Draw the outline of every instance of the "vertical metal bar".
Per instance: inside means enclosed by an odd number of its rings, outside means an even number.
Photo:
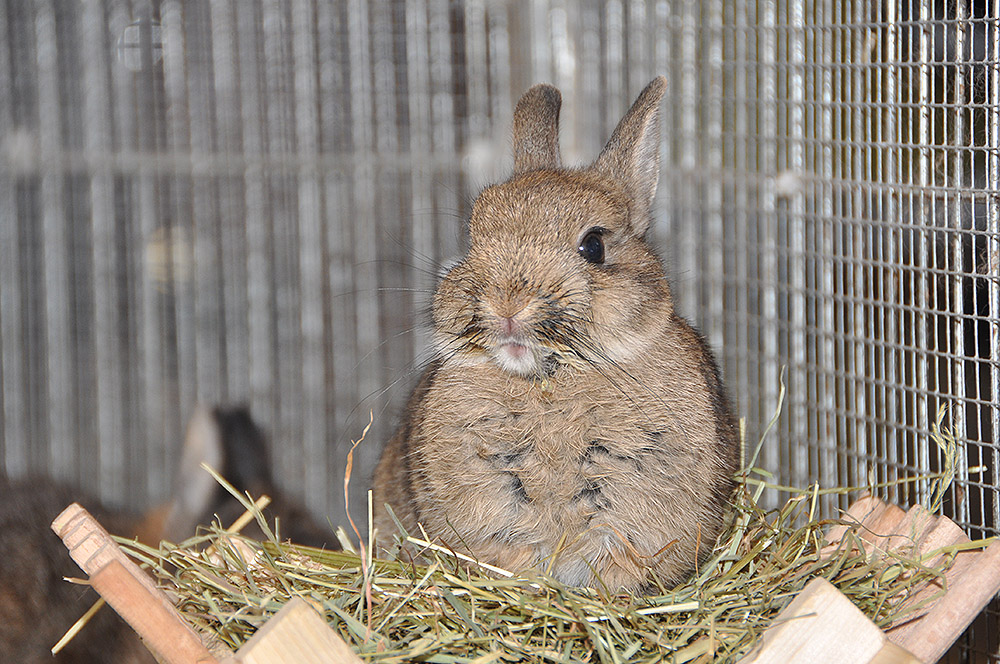
[[[399,269],[387,269],[402,260],[409,233],[403,222],[411,221],[412,212],[404,212],[400,194],[405,187],[402,169],[388,169],[385,156],[398,154],[400,150],[399,120],[393,38],[394,32],[392,9],[387,3],[369,3],[371,19],[370,28],[373,63],[373,85],[375,117],[375,154],[377,161],[375,176],[375,200],[372,236],[374,240],[375,283],[372,294],[377,303],[380,326],[378,336],[368,339],[359,339],[363,351],[378,359],[375,388],[379,394],[375,407],[382,413],[389,403],[383,389],[398,377],[392,372],[395,367],[406,366],[412,358],[405,344],[384,343],[391,333],[409,325],[408,301],[399,299],[400,293],[391,289],[402,286]],[[375,462],[366,449],[356,452],[357,457]],[[450,41],[449,32],[433,36],[437,41]],[[452,103],[450,96],[434,100],[446,104]],[[356,500],[363,504],[363,493],[359,491]]]
[[[746,7],[727,3],[732,12],[733,34],[733,51],[732,64],[734,71],[731,81],[733,99],[731,163],[727,163],[732,182],[728,212],[732,226],[732,240],[727,251],[732,251],[733,271],[730,281],[733,294],[733,333],[725,347],[732,355],[731,368],[727,375],[729,384],[734,385],[738,403],[742,406],[741,411],[747,419],[747,432],[754,432],[760,429],[759,423],[764,419],[758,389],[762,382],[759,362],[751,362],[757,354],[751,352],[753,330],[760,322],[752,308],[751,291],[755,289],[756,275],[752,274],[750,256],[757,248],[751,244],[750,227],[752,217],[748,178],[753,157],[749,132],[752,97],[752,69],[749,57],[751,29]],[[744,441],[749,455],[757,441],[751,437]]]
[[[173,373],[177,377],[168,387],[170,396],[164,406],[166,439],[149,441],[159,457],[169,458],[175,449],[176,442],[183,435],[180,419],[177,414],[180,405],[192,405],[196,399],[195,380],[197,360],[195,356],[196,318],[190,293],[194,256],[192,244],[195,240],[193,217],[197,213],[191,196],[193,185],[190,175],[181,173],[171,175],[169,183],[169,213],[171,218],[163,229],[168,242],[169,283],[165,286],[173,307],[173,336],[161,333],[166,346],[167,375]],[[188,108],[186,47],[185,8],[178,0],[170,0],[160,6],[163,39],[168,48],[164,49],[163,62],[166,120],[166,148],[176,153],[190,154],[190,119]]]
[[[661,185],[659,189],[661,200],[670,200],[671,204],[662,206],[652,232],[654,238],[674,237],[674,220],[678,201],[677,192],[679,188],[676,175],[672,167],[677,161],[676,134],[674,130],[678,125],[677,86],[680,78],[674,74],[678,66],[672,16],[672,4],[670,0],[657,0],[655,10],[653,29],[655,34],[653,59],[656,73],[666,75],[668,82],[668,91],[662,117],[661,146],[663,163],[671,166],[661,168]],[[582,50],[584,72],[594,71],[588,78],[592,87],[587,97],[594,102],[588,107],[593,109],[594,123],[593,132],[603,134],[600,99],[601,91],[601,77],[596,53],[600,47],[600,28],[602,21],[599,10],[591,9],[585,16],[590,41],[584,42]],[[664,250],[669,264],[673,265],[674,253],[669,244]],[[588,59],[593,51],[593,63]]]
[[[531,70],[532,80],[553,81],[552,54],[549,45],[550,32],[546,29],[549,23],[550,9],[550,0],[532,0],[528,2],[531,21],[528,27]]]
[[[219,235],[221,266],[222,323],[225,335],[224,375],[222,399],[243,401],[249,399],[249,331],[247,312],[246,236],[242,183],[233,176],[227,160],[227,174],[219,180]],[[232,4],[227,0],[211,0],[209,7],[211,30],[211,50],[217,151],[222,159],[235,158],[241,148],[242,118],[240,111],[239,82],[236,55],[235,19]]]
[[[679,166],[682,174],[681,186],[676,203],[678,215],[677,223],[672,230],[672,239],[679,251],[674,256],[674,298],[679,310],[689,316],[697,311],[699,271],[698,256],[701,249],[698,242],[701,210],[700,205],[703,199],[703,184],[696,176],[703,157],[700,144],[701,132],[699,111],[702,92],[699,86],[699,70],[704,61],[699,60],[698,34],[701,27],[701,7],[699,3],[684,3],[681,33],[681,74],[676,92],[680,99],[680,120],[681,150]]]
[[[929,469],[929,433],[931,423],[929,382],[931,370],[928,328],[934,318],[928,314],[928,290],[934,286],[928,276],[928,268],[931,264],[929,246],[927,224],[933,227],[934,209],[928,195],[922,193],[918,207],[918,255],[915,264],[921,267],[916,277],[914,305],[916,309],[917,343],[916,374],[917,404],[917,427],[920,437],[917,447],[917,467],[922,470]],[[918,136],[917,140],[919,185],[923,191],[928,191],[932,183],[931,117],[932,43],[930,0],[919,0]],[[929,486],[928,482],[918,482],[918,499],[924,501],[928,499]]]
[[[859,52],[864,75],[861,81],[861,96],[854,101],[860,102],[860,125],[862,133],[858,138],[864,147],[861,153],[863,183],[858,210],[867,216],[859,231],[866,250],[859,256],[864,262],[862,272],[867,315],[865,323],[868,333],[865,348],[864,388],[870,409],[865,415],[867,426],[866,450],[878,478],[883,481],[890,470],[879,420],[883,414],[878,392],[879,368],[883,361],[881,355],[885,338],[875,334],[879,327],[882,310],[877,291],[877,265],[879,250],[874,219],[881,211],[880,203],[876,198],[876,185],[880,182],[877,126],[878,122],[877,107],[872,98],[875,87],[874,81],[878,73],[877,63],[873,63],[873,48],[876,43],[870,23],[870,12],[863,8],[858,12],[860,42],[862,46]]]
[[[871,429],[869,421],[872,407],[866,377],[866,363],[870,339],[867,333],[872,316],[870,303],[866,302],[866,248],[862,223],[858,221],[860,211],[865,208],[861,186],[854,186],[851,191],[849,209],[851,272],[851,360],[852,408],[854,412],[853,443],[856,447],[856,453],[852,485],[864,485],[867,480],[867,470],[873,466],[874,456],[871,447]],[[868,177],[865,166],[863,110],[856,105],[864,99],[863,72],[856,66],[851,68],[849,95],[850,107],[849,160],[845,160],[848,171],[846,179],[856,182],[866,182]],[[862,8],[856,5],[850,19],[853,47],[851,51],[852,62],[861,63],[867,60],[865,53],[866,46],[865,39],[857,37],[862,20]]]
[[[491,5],[488,17],[488,47],[490,67],[489,79],[491,83],[490,91],[492,124],[494,133],[499,126],[505,128],[510,126],[513,110],[512,71],[511,73],[512,52],[511,37],[508,22],[508,13]]]
[[[165,440],[164,393],[164,368],[161,362],[164,316],[160,305],[161,289],[143,251],[159,229],[161,216],[160,197],[160,178],[152,168],[139,170],[137,181],[138,186],[137,207],[130,213],[137,222],[134,229],[136,250],[130,269],[139,285],[130,298],[130,304],[137,317],[138,354],[142,359],[133,379],[138,395],[135,420],[142,421],[141,438],[152,442]],[[116,69],[115,86],[123,110],[119,138],[121,145],[137,147],[141,154],[152,154],[158,149],[162,102],[154,68],[152,13],[150,5],[144,2],[136,8],[134,14],[122,8],[119,25],[136,20],[139,37],[139,71],[134,73],[123,66]],[[158,449],[151,444],[134,451],[140,459],[139,467],[146,497],[163,498],[167,492],[167,479],[163,470],[166,461],[162,447]]]
[[[966,82],[963,73],[967,64],[963,62],[967,39],[968,9],[965,0],[954,0],[954,35],[955,62],[949,64],[952,74],[952,128],[947,140],[948,150],[952,158],[951,182],[947,182],[949,204],[946,210],[948,220],[955,231],[951,237],[950,312],[950,342],[949,347],[952,388],[951,410],[952,430],[959,441],[967,441],[966,417],[969,397],[966,390],[965,315],[965,284],[968,276],[970,288],[974,288],[975,269],[971,265],[966,269],[963,258],[963,242],[973,243],[973,235],[963,232],[963,209],[965,201],[965,146],[972,144],[966,141],[965,116],[967,100]],[[966,445],[957,445],[955,467],[957,481],[965,485],[963,490],[952,489],[955,501],[955,519],[962,523],[971,524],[968,495],[972,488],[968,483],[968,461]],[[969,218],[970,230],[974,225],[974,203],[969,199]]]
[[[483,145],[490,145],[490,117],[489,64],[488,49],[487,9],[485,0],[470,0],[465,4],[464,25],[464,45],[466,53],[466,82],[467,90],[469,139]],[[414,46],[415,38],[407,27],[407,50]],[[474,188],[486,183],[472,182]],[[423,343],[418,343],[418,349],[424,347]],[[411,119],[411,134],[413,123]],[[409,11],[407,19],[409,25]]]
[[[449,10],[448,0],[430,0],[427,31],[431,37],[429,46],[430,66],[429,88],[432,105],[432,150],[435,155],[455,155],[459,150],[458,120],[451,97],[455,81],[452,63],[454,55],[451,48]],[[447,186],[437,186],[433,192],[435,210],[462,210],[463,203],[460,194],[462,190],[461,173],[458,168],[445,168],[437,175],[445,181]],[[457,246],[440,241],[434,255],[439,264],[451,257],[451,252],[457,251]],[[507,132],[509,125],[505,120],[501,130]],[[441,238],[446,234],[438,232],[437,237]],[[453,232],[450,237],[455,238],[458,234]]]
[[[848,69],[840,65],[850,62],[849,48],[845,48],[848,21],[844,18],[845,9],[841,3],[830,3],[827,8],[830,15],[828,22],[831,28],[829,57],[834,66],[830,68],[830,135],[833,140],[827,147],[830,151],[828,170],[831,180],[831,195],[832,213],[830,234],[831,256],[835,260],[834,292],[838,297],[834,303],[830,323],[833,340],[833,366],[837,367],[833,377],[834,398],[837,408],[833,423],[833,431],[838,440],[838,481],[847,485],[853,480],[855,450],[851,439],[853,435],[853,384],[850,378],[849,361],[850,351],[848,329],[850,305],[848,283],[851,266],[850,255],[846,246],[849,230],[847,209],[849,188],[839,184],[846,181],[844,119],[847,107],[843,91]]]
[[[355,297],[371,297],[370,293],[355,294],[352,276],[352,223],[357,217],[351,196],[352,180],[349,170],[353,163],[344,168],[333,168],[324,172],[325,226],[323,249],[326,261],[326,287],[329,293],[327,316],[330,325],[328,347],[330,369],[326,391],[332,431],[337,433],[325,454],[325,461],[331,478],[343,478],[346,467],[346,456],[339,445],[350,436],[356,437],[361,431],[349,425],[352,411],[359,402],[356,369],[358,364],[354,349],[355,320],[352,315]],[[323,38],[318,40],[323,149],[351,155],[353,126],[349,112],[351,103],[348,97],[351,74],[348,57],[346,8],[343,3],[317,3],[317,19],[318,29]],[[330,514],[344,515],[342,491],[336,491],[329,505]]]
[[[628,57],[629,68],[628,73],[629,89],[636,94],[659,72],[652,72],[649,67],[648,36],[657,37],[648,28],[647,4],[646,0],[628,0],[628,5],[625,9],[626,15],[627,37],[625,45]],[[721,67],[721,53],[713,52],[707,62],[712,66]]]
[[[628,95],[637,93],[627,89],[628,81],[625,69],[625,37],[624,10],[621,0],[610,0],[603,6],[604,50],[604,108],[605,120],[608,125],[601,134],[608,134],[620,117]]]
[[[25,313],[21,305],[21,283],[23,278],[18,238],[16,185],[18,178],[13,164],[6,160],[0,160],[0,360],[3,396],[2,427],[2,456],[0,465],[8,477],[18,477],[29,472],[28,444],[31,438],[28,429],[25,381],[25,357],[26,339],[23,332]],[[0,94],[0,127],[5,128],[7,140],[12,140],[16,130],[11,94]],[[8,91],[13,89],[13,65],[10,49],[0,47],[0,90]],[[8,16],[8,3],[0,3],[0,42],[9,43],[11,26]]]
[[[989,101],[987,117],[989,146],[988,153],[988,176],[985,185],[990,193],[988,200],[987,231],[987,258],[990,353],[991,436],[990,461],[988,465],[991,477],[983,478],[991,484],[993,493],[992,507],[993,534],[1000,532],[1000,2],[994,2],[987,26],[987,32],[992,34],[992,48],[986,50],[993,55],[987,68]]]
[[[59,41],[56,29],[55,6],[48,2],[36,3],[35,30],[38,77],[38,130],[42,172],[41,178],[42,236],[45,249],[44,256],[43,291],[45,315],[45,358],[47,397],[49,466],[54,477],[68,478],[81,471],[78,463],[73,425],[72,329],[70,321],[69,247],[64,195],[63,131],[60,111],[64,108],[60,94],[58,58]]]
[[[765,411],[773,413],[778,403],[778,380],[780,373],[778,346],[779,337],[777,280],[778,276],[777,247],[776,201],[773,189],[761,192],[759,202],[759,242],[758,277],[760,285],[759,305],[762,377],[761,393]],[[776,0],[764,0],[758,7],[758,35],[759,71],[757,97],[759,103],[758,142],[758,162],[754,165],[757,172],[773,172],[777,165],[777,146],[776,141],[777,123],[777,13]],[[761,450],[760,461],[762,467],[780,470],[780,479],[787,480],[787,472],[782,469],[778,445],[773,442]]]
[[[791,368],[789,375],[790,470],[795,485],[807,485],[813,478],[809,466],[810,440],[808,426],[810,396],[808,383],[810,368],[807,361],[806,310],[808,306],[808,278],[805,257],[807,249],[805,228],[806,218],[805,191],[812,191],[812,185],[804,186],[790,196],[788,209],[789,243],[789,301],[790,327],[789,336]],[[788,93],[790,97],[788,111],[788,167],[797,179],[807,177],[804,145],[806,140],[805,113],[806,94],[804,73],[806,66],[804,0],[791,0],[789,34]]]
[[[94,308],[93,312],[94,364],[96,375],[95,413],[98,448],[96,488],[102,501],[109,503],[122,501],[124,478],[122,474],[123,446],[129,442],[124,434],[122,400],[125,393],[123,385],[123,350],[118,343],[121,320],[119,285],[116,274],[121,238],[116,232],[112,173],[106,164],[101,164],[91,173],[90,186]],[[109,67],[106,28],[102,7],[95,2],[82,5],[81,43],[84,79],[83,92],[84,150],[91,155],[109,151],[112,147]]]
[[[283,453],[274,459],[275,473],[279,481],[293,482],[300,481],[303,464],[302,453],[302,397],[301,293],[297,270],[298,236],[297,169],[285,167],[267,179],[272,204],[268,236],[273,264],[273,280],[269,285],[272,294],[275,342],[274,361],[277,411],[273,428],[276,444],[282,447]],[[284,161],[295,156],[294,84],[288,4],[282,0],[264,0],[262,4],[261,49],[255,56],[263,59],[264,76],[261,80],[264,87],[262,101],[268,159],[277,158]]]
[[[327,443],[326,410],[324,392],[326,385],[324,337],[323,246],[323,210],[317,169],[320,140],[318,111],[316,27],[312,0],[297,0],[292,7],[292,27],[296,138],[296,154],[301,164],[298,185],[299,250],[298,262],[301,297],[300,319],[302,394],[301,409],[304,483],[298,492],[314,512],[324,512],[328,506],[331,483],[327,472],[325,448]]]
[[[718,268],[726,263],[723,247],[724,223],[722,212],[723,198],[723,181],[717,177],[705,178],[704,207],[699,228],[692,229],[700,235],[699,243],[702,247],[700,264],[697,277],[700,282],[700,296],[697,300],[700,329],[715,350],[724,346],[724,290],[722,276]],[[705,56],[702,62],[701,75],[703,82],[699,96],[702,100],[703,113],[701,134],[704,145],[704,160],[700,170],[715,173],[723,172],[723,120],[722,115],[724,99],[723,80],[723,6],[720,1],[703,5],[707,18],[703,35]]]
[[[834,112],[834,67],[829,64],[818,64],[821,102],[817,120],[819,124],[814,130],[821,143],[816,159],[819,163],[818,175],[823,184],[819,204],[821,212],[818,229],[820,256],[817,262],[820,273],[817,283],[821,291],[819,295],[822,301],[818,326],[822,338],[818,341],[816,365],[827,368],[818,379],[820,406],[819,427],[817,431],[819,450],[818,460],[819,480],[823,486],[843,486],[845,478],[841,478],[838,466],[838,453],[844,453],[837,445],[840,439],[836,416],[838,379],[836,375],[837,359],[835,335],[837,329],[835,296],[836,292],[834,228],[840,222],[834,218],[834,199],[841,191],[835,184],[834,162],[835,156]],[[836,37],[833,20],[827,4],[821,3],[818,7],[819,16],[815,17],[818,33],[820,52],[823,58],[832,59],[835,53],[833,44]]]
[[[481,137],[485,135],[488,125],[488,46],[487,9],[485,0],[469,0],[465,7],[463,28],[464,32],[464,46],[466,53],[466,65],[469,109],[470,136]],[[414,39],[407,28],[407,46]]]
[[[354,316],[354,345],[356,358],[365,358],[376,349],[381,336],[377,291],[375,215],[375,184],[376,173],[369,158],[376,150],[375,124],[374,119],[373,68],[368,15],[368,3],[361,0],[349,0],[348,5],[348,39],[351,74],[350,85],[351,107],[351,121],[354,133],[352,144],[354,154],[361,157],[361,167],[355,169],[351,183],[354,205],[353,242],[349,264],[356,294]],[[360,361],[357,367],[356,378],[359,395],[363,398],[376,392],[380,386],[380,373],[375,361]],[[363,513],[363,506],[354,500],[355,520]],[[363,426],[364,422],[351,422],[352,426],[356,424]]]
[[[222,306],[223,282],[219,257],[221,253],[220,220],[220,174],[214,169],[202,166],[202,162],[216,163],[214,112],[217,103],[212,64],[211,43],[216,33],[212,28],[210,11],[208,6],[187,4],[183,26],[187,47],[184,82],[186,88],[188,141],[183,147],[190,155],[192,169],[190,185],[191,206],[190,219],[192,250],[191,272],[185,283],[184,297],[190,301],[186,309],[192,313],[191,330],[192,346],[187,353],[194,365],[190,377],[188,397],[203,402],[218,402],[223,396],[224,362],[224,314]],[[174,406],[182,413],[193,407],[192,403],[182,401]],[[176,449],[180,441],[171,440],[166,443]]]
[[[899,195],[891,188],[903,182],[902,163],[902,143],[899,103],[902,87],[899,83],[902,57],[899,36],[898,3],[886,3],[882,31],[885,41],[884,50],[887,56],[880,87],[885,99],[896,106],[884,108],[880,114],[884,131],[881,141],[883,145],[884,180],[887,191],[883,196],[885,229],[882,233],[883,264],[881,268],[882,300],[887,350],[884,356],[885,386],[883,390],[888,426],[884,427],[886,435],[886,456],[890,465],[887,474],[887,480],[895,480],[903,475],[901,453],[904,436],[899,433],[905,424],[899,404],[903,376],[900,371],[904,365],[905,355],[901,348],[904,342],[901,332],[901,294],[898,288],[904,278],[900,265],[901,253],[896,244],[901,241]]]
[[[275,366],[273,325],[274,313],[271,304],[271,289],[274,282],[270,248],[268,218],[271,212],[267,179],[262,162],[266,154],[264,104],[259,82],[263,77],[263,45],[258,35],[258,22],[254,11],[235,12],[241,113],[243,123],[242,146],[246,169],[244,176],[247,254],[246,259],[247,309],[246,313],[249,329],[249,356],[247,360],[249,369],[251,406],[256,416],[273,427],[277,417],[276,407],[277,395],[273,379]]]
[[[552,82],[562,91],[564,108],[580,109],[579,96],[575,78],[576,68],[576,44],[574,40],[577,31],[572,28],[566,0],[554,0],[548,15],[549,36],[547,41],[551,46],[552,67],[553,71]],[[567,164],[572,165],[582,161],[583,154],[579,119],[584,113],[575,112],[565,115],[565,122],[561,123],[560,131],[563,135],[562,142]]]
[[[410,213],[412,217],[411,285],[428,283],[422,274],[428,268],[432,270],[440,262],[433,260],[438,250],[434,247],[435,229],[435,219],[433,213],[433,173],[425,158],[433,154],[432,133],[432,93],[430,81],[430,59],[426,4],[424,0],[408,0],[406,13],[408,102],[409,106],[409,138],[408,153],[411,157],[411,190]],[[420,330],[422,344],[428,344],[430,340],[425,330]],[[485,71],[481,81],[469,82],[470,86],[486,82]],[[417,303],[414,298],[414,310],[418,310]],[[430,266],[423,265],[424,261],[430,262]]]
[[[429,0],[428,28],[430,36],[430,80],[432,105],[433,149],[435,154],[441,155],[456,154],[459,148],[458,120],[452,100],[452,92],[455,81],[453,67],[453,56],[450,39],[446,37],[450,32],[449,5],[448,0]],[[451,187],[439,187],[434,209],[445,210],[460,210],[460,169],[446,168],[443,174],[451,183]],[[445,257],[438,254],[439,259]]]

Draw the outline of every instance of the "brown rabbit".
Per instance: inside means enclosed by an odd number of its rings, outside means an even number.
[[[179,541],[195,534],[196,525],[209,523],[216,514],[226,527],[244,509],[199,466],[203,460],[218,469],[235,487],[256,497],[265,492],[274,499],[264,514],[279,517],[280,536],[303,544],[336,546],[334,531],[315,524],[302,507],[280,493],[271,480],[267,441],[246,410],[241,408],[199,409],[189,423],[174,487],[175,500],[144,515],[105,509],[78,491],[45,478],[10,480],[0,477],[0,662],[35,662],[136,664],[155,661],[132,630],[109,608],[102,609],[55,659],[48,650],[97,599],[97,595],[86,587],[67,583],[62,578],[84,576],[48,525],[71,502],[81,502],[109,532],[155,545],[162,539]],[[255,523],[243,531],[258,538],[262,536]]]
[[[714,360],[702,337],[675,311],[661,262],[645,239],[659,171],[658,109],[666,84],[662,77],[651,82],[619,124],[598,159],[587,169],[563,169],[558,152],[559,91],[548,85],[536,85],[521,98],[514,113],[515,174],[507,182],[486,188],[474,203],[469,224],[469,252],[444,277],[436,291],[432,308],[436,354],[411,396],[402,425],[386,446],[374,477],[375,506],[389,505],[408,532],[418,532],[418,522],[433,537],[484,562],[512,570],[547,569],[560,581],[573,585],[603,584],[610,589],[638,590],[683,580],[710,551],[722,525],[739,458],[738,435]],[[382,539],[396,527],[382,508],[375,518]]]

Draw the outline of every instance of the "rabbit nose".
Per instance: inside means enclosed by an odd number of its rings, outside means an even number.
[[[508,337],[516,335],[522,328],[522,324],[513,317],[506,317],[500,316],[500,328],[502,333]]]

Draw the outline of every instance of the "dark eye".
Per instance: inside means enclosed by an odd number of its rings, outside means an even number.
[[[602,236],[604,231],[600,228],[592,228],[585,234],[580,243],[578,250],[579,254],[587,261],[594,264],[600,264],[604,262],[605,253],[604,244]]]

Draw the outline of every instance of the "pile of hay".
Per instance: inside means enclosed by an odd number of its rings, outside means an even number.
[[[524,579],[494,568],[486,569],[443,548],[413,537],[410,545],[424,554],[419,565],[401,555],[392,560],[372,559],[370,545],[335,553],[269,541],[255,542],[217,527],[177,546],[165,544],[158,550],[123,541],[128,553],[147,565],[190,623],[236,650],[292,597],[303,597],[319,611],[363,659],[380,662],[501,662],[527,659],[558,662],[698,662],[734,660],[747,651],[779,611],[815,576],[829,580],[880,626],[902,618],[900,603],[912,590],[944,572],[902,555],[868,557],[856,534],[850,528],[838,546],[825,548],[824,532],[837,521],[814,519],[819,487],[794,492],[782,508],[765,512],[757,503],[767,483],[759,470],[741,474],[733,521],[708,561],[689,582],[646,596],[613,595],[599,589],[571,588],[540,575]],[[265,518],[245,496],[241,498],[267,532]],[[849,489],[827,489],[822,492],[846,493]]]

